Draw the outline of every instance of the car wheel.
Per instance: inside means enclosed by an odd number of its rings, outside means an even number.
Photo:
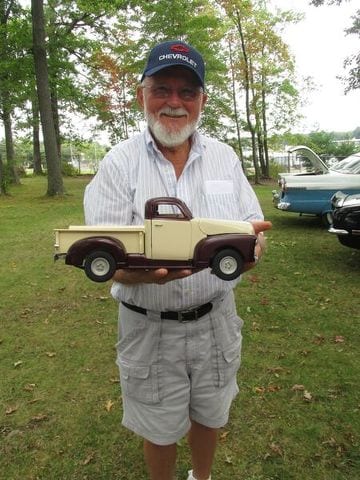
[[[333,215],[331,211],[329,211],[324,213],[323,213],[321,217],[322,223],[327,228],[331,226],[333,222]]]
[[[243,268],[244,262],[242,257],[240,253],[235,250],[231,249],[225,249],[218,252],[214,257],[212,263],[212,272],[221,279],[228,281],[233,280],[238,277],[241,273]]]
[[[87,256],[85,260],[84,270],[88,278],[96,282],[104,282],[110,280],[113,276],[116,270],[116,262],[113,256],[107,252],[103,251],[94,251]]]

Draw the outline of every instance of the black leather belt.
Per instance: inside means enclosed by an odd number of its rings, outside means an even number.
[[[189,310],[181,311],[170,311],[160,312],[161,319],[177,320],[183,322],[197,320],[211,311],[213,307],[213,304],[209,302],[209,303],[204,304],[197,308]],[[141,307],[126,303],[122,301],[121,303],[127,308],[131,310],[145,315],[147,314],[147,310]]]

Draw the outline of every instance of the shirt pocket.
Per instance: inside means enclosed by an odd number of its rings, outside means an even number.
[[[203,197],[203,206],[207,217],[217,218],[220,219],[235,220],[239,218],[239,207],[235,193],[206,193]]]
[[[118,356],[116,363],[119,367],[122,393],[128,397],[135,399],[140,402],[146,404],[155,404],[160,402],[159,389],[159,368],[157,364],[147,365],[125,359]]]

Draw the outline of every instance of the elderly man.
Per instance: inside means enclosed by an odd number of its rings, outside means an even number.
[[[207,480],[211,478],[211,470],[216,447],[218,430],[227,423],[231,403],[238,391],[236,375],[240,362],[242,320],[237,315],[232,291],[239,279],[227,282],[219,279],[207,269],[197,272],[159,268],[155,270],[118,270],[113,278],[112,295],[119,303],[119,341],[117,345],[117,360],[120,370],[124,414],[123,425],[144,438],[145,459],[151,480],[170,480],[174,478],[177,442],[187,434],[192,456],[192,467],[187,480]],[[116,145],[104,158],[97,174],[87,188],[85,195],[85,215],[87,224],[143,224],[144,203],[151,197],[172,196],[183,199],[195,216],[252,221],[259,238],[255,252],[260,258],[263,248],[262,231],[268,228],[255,195],[242,171],[240,162],[230,147],[198,133],[197,128],[207,97],[204,83],[205,69],[202,55],[191,46],[181,41],[168,41],[155,46],[150,53],[137,93],[137,99],[144,112],[147,127],[145,131]]]

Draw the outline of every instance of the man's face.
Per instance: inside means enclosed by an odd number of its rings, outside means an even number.
[[[207,98],[198,84],[194,75],[190,70],[182,67],[171,67],[160,72],[150,77],[146,77],[142,85],[138,89],[137,94],[138,102],[142,107],[150,129],[160,144],[170,148],[185,143],[195,130],[199,121],[201,113]]]

